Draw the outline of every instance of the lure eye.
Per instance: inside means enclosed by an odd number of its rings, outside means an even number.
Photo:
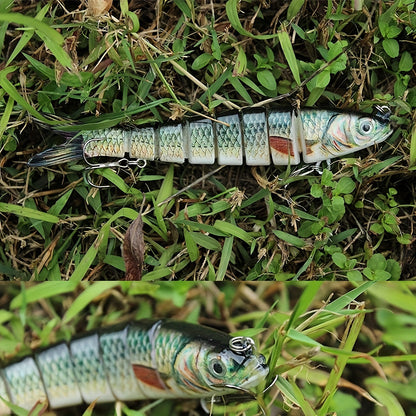
[[[368,135],[369,134],[373,131],[374,127],[374,125],[373,120],[365,118],[365,119],[360,120],[359,127],[360,131],[364,134]]]
[[[209,368],[212,374],[213,374],[216,376],[224,376],[226,373],[226,369],[224,363],[218,359],[212,359],[209,364]]]

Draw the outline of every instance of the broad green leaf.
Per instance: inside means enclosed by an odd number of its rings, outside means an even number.
[[[355,187],[355,182],[350,178],[345,176],[340,178],[335,187],[334,192],[335,195],[349,194],[354,191]]]
[[[257,78],[261,85],[267,89],[271,90],[275,90],[277,85],[276,80],[273,74],[270,70],[265,69],[258,72],[257,73]]]
[[[398,41],[395,39],[384,39],[382,43],[385,51],[390,57],[395,58],[399,56],[400,47]]]
[[[343,253],[342,253],[337,252],[332,254],[332,259],[333,261],[339,268],[344,269],[347,258],[346,257]]]
[[[200,55],[193,61],[191,68],[192,66],[192,69],[197,70],[201,69],[208,65],[211,61],[213,57],[211,56],[213,55],[206,53],[204,53]]]
[[[401,58],[399,62],[399,70],[403,72],[407,72],[412,70],[413,66],[413,60],[412,56],[408,51],[404,51],[401,56]]]

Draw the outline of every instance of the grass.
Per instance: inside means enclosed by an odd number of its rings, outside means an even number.
[[[270,378],[279,375],[276,385],[261,398],[269,414],[299,414],[321,416],[335,413],[340,416],[356,416],[413,415],[415,407],[413,366],[416,359],[415,318],[415,283],[370,282],[354,285],[350,283],[304,282],[282,284],[275,282],[249,283],[179,282],[141,283],[123,282],[85,282],[79,285],[68,282],[43,282],[45,283],[19,285],[15,284],[2,285],[0,310],[1,326],[0,359],[5,363],[29,353],[32,348],[44,347],[94,328],[150,317],[179,319],[209,325],[234,334],[254,337],[260,352],[266,356],[271,370]],[[166,400],[99,406],[92,409],[92,415],[150,415],[170,414],[174,416],[200,414],[199,402]],[[237,400],[215,408],[214,414],[249,416],[258,414],[257,402],[243,402]],[[86,408],[81,406],[75,409],[60,410],[59,414],[82,414]]]
[[[414,36],[416,15],[412,1],[364,2],[362,10],[353,10],[350,2],[236,2],[202,4],[180,0],[158,3],[116,2],[107,14],[92,15],[85,4],[71,1],[28,2],[7,0],[0,4],[0,144],[1,158],[0,197],[0,275],[3,280],[118,280],[125,276],[121,248],[125,231],[140,210],[143,214],[146,253],[143,280],[351,280],[394,280],[415,278],[414,205],[415,132],[412,128],[416,104]],[[104,169],[91,178],[98,183],[111,183],[112,189],[93,189],[83,181],[84,165],[78,162],[46,169],[28,169],[26,163],[30,156],[63,140],[50,129],[55,122],[44,114],[77,121],[76,130],[179,121],[199,113],[211,115],[260,103],[295,106],[337,107],[368,112],[377,104],[391,106],[396,133],[384,144],[334,162],[323,174],[294,175],[286,168],[225,167],[211,175],[217,167],[149,163],[146,168],[121,172]]]

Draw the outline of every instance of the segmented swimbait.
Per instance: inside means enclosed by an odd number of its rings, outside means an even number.
[[[213,329],[183,322],[158,320],[145,320],[101,330],[73,340],[69,343],[60,343],[10,365],[0,371],[0,397],[25,409],[31,409],[37,402],[47,400],[52,409],[84,403],[137,400],[148,398],[201,398],[226,395],[238,389],[249,389],[264,381],[269,371],[264,356],[254,354],[254,340],[244,337],[233,337]],[[11,414],[9,409],[0,399],[0,415]]]
[[[183,163],[186,159],[192,164],[211,164],[216,161],[221,165],[241,165],[244,159],[247,165],[268,165],[271,161],[276,165],[295,165],[300,163],[300,153],[306,163],[312,163],[351,153],[385,140],[392,132],[389,124],[390,110],[386,107],[376,107],[377,111],[374,116],[350,113],[334,110],[303,109],[299,111],[263,110],[251,110],[240,113],[219,116],[215,122],[208,119],[189,120],[181,124],[137,128],[133,130],[109,129],[83,132],[63,145],[54,147],[34,156],[29,162],[30,166],[39,167],[65,162],[83,157],[90,168],[113,167],[126,167],[130,165],[144,166],[147,161],[157,159],[166,162]],[[91,160],[95,157],[108,157],[117,158],[117,162],[95,163]]]

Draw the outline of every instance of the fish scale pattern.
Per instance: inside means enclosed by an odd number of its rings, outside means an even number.
[[[215,161],[215,157],[214,136],[212,124],[211,120],[200,120],[195,122],[190,122],[188,131],[189,141],[188,147],[189,151],[188,158],[189,162],[193,164],[213,164]]]
[[[240,118],[238,114],[218,117],[218,120],[223,123],[216,123],[215,125],[217,145],[217,151],[218,163],[221,165],[241,165],[243,162],[243,153],[242,138]]]
[[[100,354],[99,341],[99,337],[97,333],[89,336],[72,341],[70,345],[70,349],[75,375],[81,387],[80,391],[84,401],[89,403],[95,400],[98,402],[107,402],[115,400],[106,376],[104,364]]]
[[[131,157],[136,158],[147,160],[155,160],[156,156],[155,131],[154,128],[147,127],[130,131],[130,150],[129,152]]]
[[[15,403],[21,403],[21,406],[28,408],[30,404],[40,400],[46,399],[46,394],[37,365],[32,357],[28,357],[19,362],[12,364],[4,369],[2,373],[7,384],[10,395],[10,400]],[[4,398],[8,398],[7,388],[5,387],[0,394]],[[0,411],[2,406],[0,402]]]
[[[102,156],[113,157],[123,157],[128,150],[126,143],[127,139],[125,131],[120,129],[108,129],[100,131],[86,131],[82,133],[85,144],[88,140],[92,140],[85,147],[86,156],[91,157],[98,157]]]
[[[328,126],[328,121],[337,113],[333,112],[326,112],[326,114],[322,114],[322,111],[312,110],[306,110],[301,113],[302,129],[304,133],[304,138],[306,142],[311,141],[322,140],[325,135],[325,131]]]
[[[278,136],[285,137],[289,138],[290,136],[292,123],[291,116],[291,112],[285,112],[271,111],[268,115],[268,122],[269,136]]]
[[[245,158],[247,165],[270,165],[270,155],[268,135],[267,125],[265,112],[259,112],[257,113],[243,113],[243,134]]]
[[[177,352],[181,350],[185,344],[190,341],[185,337],[180,337],[176,331],[165,330],[162,338],[157,336],[153,344],[156,352],[155,356],[157,357],[157,367],[161,372],[170,373],[176,357]]]
[[[339,125],[341,136],[335,137],[329,137],[328,132],[331,126],[335,119],[336,121],[338,116],[343,116],[343,113],[339,113],[334,111],[327,111],[324,113],[321,111],[313,109],[309,109],[301,112],[300,116],[301,124],[300,130],[301,134],[301,139],[303,158],[305,162],[312,163],[331,158],[338,154],[350,153],[353,151],[343,152],[336,149],[336,143],[343,137],[344,130],[347,126]],[[351,118],[352,117],[348,116],[348,123]]]
[[[139,387],[131,365],[131,360],[126,341],[127,337],[127,328],[121,329],[123,330],[102,334],[100,338],[100,346],[107,376],[112,389],[113,393],[118,400],[132,400],[144,397],[142,392]]]
[[[82,399],[75,376],[73,366],[67,344],[59,344],[54,347],[38,353],[35,357],[48,397],[50,403],[52,407],[57,408],[65,406],[69,404],[78,404],[82,403]]]
[[[161,161],[169,162],[174,163],[183,163],[185,159],[185,154],[184,143],[181,125],[167,125],[159,128],[159,157]]]

